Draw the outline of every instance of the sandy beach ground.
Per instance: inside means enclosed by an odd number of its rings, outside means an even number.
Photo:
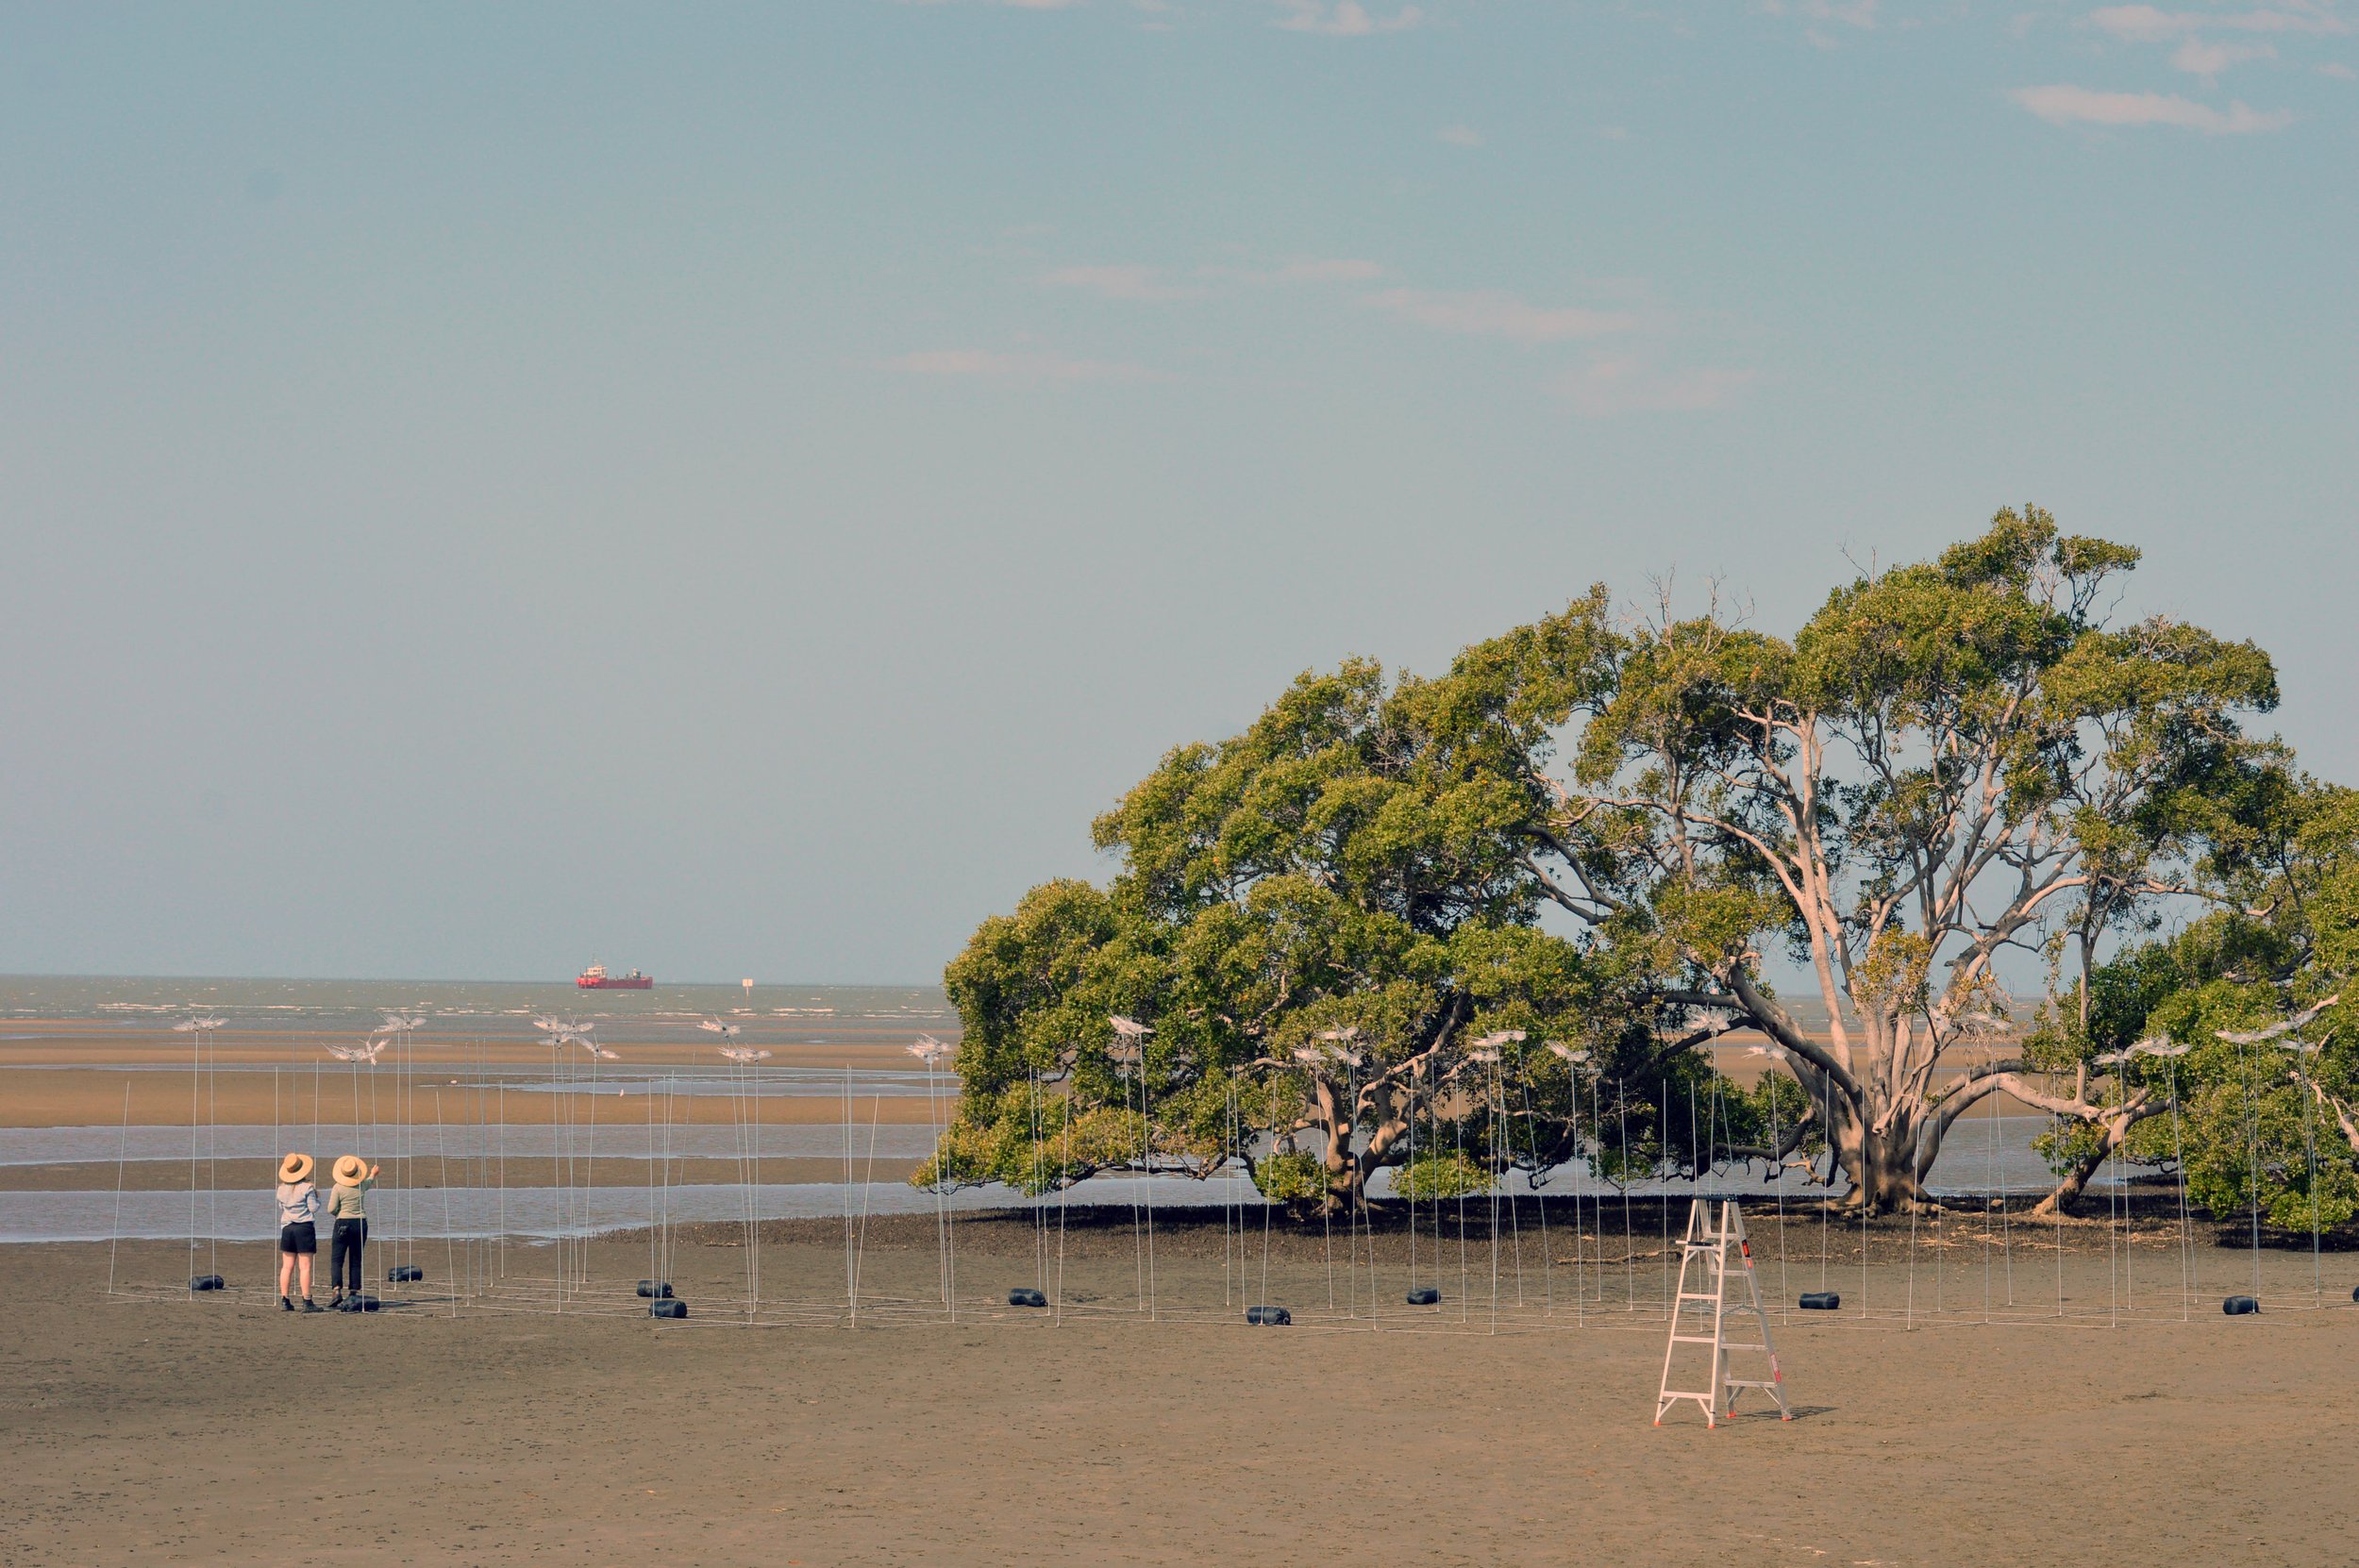
[[[595,1068],[577,1048],[554,1052],[513,1030],[476,1035],[447,1028],[422,1036],[403,1054],[390,1048],[376,1066],[356,1069],[327,1057],[322,1038],[307,1032],[226,1029],[203,1050],[203,1071],[191,1071],[197,1048],[190,1039],[152,1027],[134,1031],[113,1022],[51,1019],[12,1021],[18,1038],[0,1041],[0,1125],[27,1127],[186,1125],[275,1125],[358,1119],[367,1125],[505,1122],[518,1124],[643,1119],[640,1100],[618,1106],[613,1077],[644,1078],[651,1068],[722,1077],[730,1071],[707,1035],[676,1024],[658,1033],[640,1020],[611,1020],[604,1042],[621,1059]],[[941,1117],[923,1093],[876,1094],[860,1073],[916,1073],[906,1026],[856,1020],[831,1024],[826,1043],[774,1043],[768,1071],[792,1067],[806,1074],[854,1073],[849,1114],[857,1124],[918,1125]],[[767,1094],[742,1106],[724,1094],[676,1097],[666,1108],[676,1124],[725,1125],[748,1114],[767,1126],[828,1125],[846,1116],[845,1097],[814,1088],[803,1094]],[[578,1093],[494,1093],[484,1069],[561,1071]],[[610,1075],[609,1087],[593,1089],[593,1071]],[[946,1070],[942,1078],[945,1095],[956,1088]]]
[[[959,1223],[960,1322],[945,1317],[933,1219],[873,1220],[856,1259],[863,1315],[849,1326],[843,1228],[828,1221],[762,1226],[763,1326],[742,1322],[749,1250],[734,1226],[676,1235],[668,1271],[692,1320],[653,1323],[630,1292],[651,1258],[646,1237],[611,1238],[587,1249],[588,1287],[553,1311],[562,1249],[516,1247],[457,1263],[480,1291],[456,1302],[438,1249],[414,1300],[372,1316],[284,1314],[255,1282],[270,1265],[260,1246],[221,1248],[232,1293],[192,1299],[162,1290],[109,1299],[106,1246],[9,1247],[0,1406],[0,1563],[1218,1563],[1313,1559],[1393,1563],[2340,1563],[2354,1560],[2349,1493],[2359,1426],[2359,1258],[2266,1248],[2263,1314],[2224,1318],[2218,1294],[2250,1279],[2252,1257],[2200,1225],[2188,1258],[2171,1214],[2149,1213],[2136,1245],[2101,1222],[2006,1238],[2019,1321],[2004,1319],[2008,1276],[1976,1220],[1870,1233],[1864,1275],[1857,1231],[1755,1215],[1755,1254],[1771,1294],[1836,1283],[1845,1312],[1788,1315],[1776,1327],[1796,1421],[1751,1415],[1709,1433],[1691,1410],[1650,1425],[1663,1351],[1659,1226],[1644,1209],[1631,1238],[1592,1226],[1523,1238],[1519,1309],[1511,1235],[1494,1317],[1488,1235],[1420,1237],[1418,1267],[1445,1292],[1440,1308],[1406,1308],[1407,1237],[1346,1238],[1314,1226],[1238,1236],[1213,1213],[1158,1227],[1155,1323],[1135,1309],[1144,1250],[1127,1209],[1068,1218],[1062,1254],[1029,1218]],[[150,1284],[179,1273],[181,1252],[152,1245],[115,1266]],[[1295,1327],[1248,1329],[1235,1309],[1249,1296],[1292,1303]],[[1008,1285],[1052,1284],[1063,1314],[1007,1309]]]
[[[366,1316],[280,1312],[265,1245],[145,1242],[0,1246],[12,1310],[0,1323],[0,1563],[854,1564],[1346,1562],[1865,1564],[2077,1562],[2344,1563],[2359,1560],[2348,1497],[2359,1428],[2359,1254],[2276,1236],[2259,1253],[2152,1187],[2131,1222],[2045,1225],[1964,1214],[1859,1229],[1757,1206],[1748,1216],[1797,1420],[1746,1417],[1710,1433],[1691,1407],[1651,1426],[1665,1344],[1665,1231],[1685,1210],[1520,1205],[1494,1248],[1484,1205],[1379,1232],[1164,1212],[1150,1250],[1129,1208],[958,1221],[948,1255],[934,1216],[705,1225],[565,1245],[429,1241],[374,1246],[369,1275],[388,1309]],[[120,1027],[63,1024],[0,1045],[6,1123],[22,1126],[188,1126],[186,1047]],[[483,1064],[544,1065],[544,1051],[491,1038],[422,1046],[409,1101],[381,1094],[367,1123],[525,1123],[610,1114],[581,1095],[471,1093]],[[230,1126],[336,1120],[337,1069],[316,1069],[317,1043],[226,1031],[196,1120]],[[880,1025],[876,1036],[780,1046],[780,1066],[907,1070],[912,1060]],[[614,1027],[631,1066],[711,1064],[710,1044]],[[22,1193],[109,1186],[115,1166],[10,1166],[0,1185]],[[920,1126],[939,1112],[923,1094],[857,1095],[852,1122]],[[841,1096],[765,1098],[764,1126],[840,1126]],[[651,1272],[670,1280],[692,1317],[652,1322],[633,1286]],[[134,1159],[122,1176],[132,1191],[185,1187],[185,1163]],[[778,1157],[765,1181],[836,1181],[837,1161]],[[268,1161],[224,1159],[205,1181],[261,1193]],[[727,1096],[678,1098],[672,1115],[726,1126],[741,1113]],[[734,1159],[677,1160],[673,1182],[737,1181]],[[587,1175],[595,1185],[646,1182],[648,1162],[619,1159]],[[556,1161],[511,1158],[511,1186],[560,1180]],[[1284,1303],[1294,1326],[1247,1328],[1244,1305]],[[1838,1313],[1791,1311],[1800,1291],[1839,1290]],[[2220,1296],[2254,1286],[2267,1309],[2228,1319]],[[395,1256],[426,1267],[421,1286],[381,1283]],[[218,1267],[231,1289],[191,1298],[190,1273]],[[1008,1287],[1038,1284],[1051,1310],[1009,1308]],[[1404,1302],[1412,1280],[1442,1291],[1434,1308]]]

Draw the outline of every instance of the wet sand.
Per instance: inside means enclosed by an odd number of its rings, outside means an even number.
[[[430,1152],[416,1158],[413,1192],[428,1193],[444,1186],[493,1185],[502,1177],[510,1189],[565,1186],[644,1188],[654,1184],[741,1183],[756,1174],[750,1161],[743,1165],[733,1158],[675,1159],[668,1162],[646,1159],[577,1158],[573,1161],[509,1156],[496,1173],[492,1159],[436,1159]],[[276,1160],[225,1159],[199,1167],[196,1191],[218,1195],[212,1201],[265,1208],[277,1178]],[[112,1162],[0,1166],[0,1193],[113,1190],[119,1170]],[[841,1183],[846,1175],[841,1159],[762,1157],[757,1174],[762,1184]],[[184,1193],[190,1189],[189,1160],[131,1161],[120,1168],[122,1190]],[[921,1161],[906,1158],[867,1158],[856,1151],[854,1179],[905,1182]],[[380,1159],[380,1185],[395,1186],[400,1160],[388,1156]],[[343,1148],[343,1141],[332,1141],[320,1150],[323,1165]]]
[[[688,1072],[720,1081],[735,1070],[719,1055],[712,1037],[687,1026],[614,1019],[598,1038],[621,1059],[595,1066],[576,1047],[559,1053],[519,1035],[422,1030],[404,1059],[390,1048],[376,1064],[355,1067],[326,1056],[327,1036],[295,1030],[223,1030],[204,1053],[204,1071],[192,1071],[192,1039],[103,1020],[12,1020],[15,1039],[0,1041],[0,1122],[25,1127],[186,1125],[269,1125],[358,1120],[366,1125],[482,1122],[528,1124],[597,1119],[644,1120],[648,1069]],[[907,1050],[910,1027],[898,1020],[829,1024],[836,1036],[824,1043],[779,1039],[774,1024],[754,1043],[774,1056],[751,1071],[766,1091],[743,1102],[744,1112],[769,1126],[834,1124],[845,1117],[845,1097],[808,1080],[811,1074],[854,1071],[850,1113],[856,1124],[919,1125],[940,1118],[916,1077],[910,1093],[878,1094],[859,1073],[923,1074]],[[727,1126],[742,1114],[736,1095],[713,1093],[666,1097],[675,1123]],[[498,1080],[520,1072],[541,1083],[561,1071],[578,1093],[497,1091]],[[786,1068],[799,1069],[812,1093],[781,1093]],[[946,1098],[956,1088],[946,1069],[940,1079]],[[603,1088],[589,1083],[594,1071],[609,1077]]]
[[[2119,1230],[2095,1223],[2009,1238],[2020,1306],[2045,1311],[2060,1276],[2073,1315],[2060,1322],[1981,1323],[1987,1257],[1960,1231],[1916,1242],[1916,1326],[1882,1314],[1908,1298],[1906,1226],[1870,1232],[1865,1288],[1880,1315],[1856,1317],[1857,1235],[1755,1217],[1755,1256],[1795,1290],[1813,1286],[1822,1242],[1848,1311],[1790,1315],[1777,1329],[1797,1421],[1748,1417],[1709,1434],[1691,1410],[1650,1426],[1665,1330],[1655,1306],[1659,1239],[1551,1229],[1553,1268],[1525,1237],[1523,1308],[1505,1295],[1491,1331],[1487,1236],[1419,1259],[1446,1300],[1423,1313],[1398,1306],[1408,1239],[1396,1230],[1366,1249],[1312,1226],[1239,1238],[1215,1221],[1165,1218],[1157,1239],[1158,1324],[1136,1313],[1142,1244],[1124,1209],[1068,1217],[1060,1279],[1047,1236],[1028,1219],[960,1222],[961,1322],[945,1321],[931,1219],[874,1220],[857,1259],[864,1315],[846,1327],[842,1227],[821,1221],[762,1226],[764,1301],[802,1304],[802,1322],[733,1325],[750,1256],[733,1226],[676,1235],[668,1273],[695,1317],[651,1323],[629,1290],[650,1260],[649,1237],[614,1238],[587,1249],[591,1289],[548,1312],[563,1247],[510,1247],[483,1295],[454,1303],[437,1248],[417,1301],[370,1317],[285,1315],[251,1285],[270,1262],[261,1247],[221,1248],[231,1295],[107,1294],[107,1247],[10,1247],[0,1403],[0,1562],[544,1563],[1205,1563],[1316,1559],[1440,1563],[2348,1563],[2350,1456],[2359,1436],[2359,1257],[2326,1254],[2329,1309],[2311,1309],[2307,1247],[2263,1254],[2267,1311],[2227,1319],[2217,1299],[2252,1262],[2202,1226],[2186,1322],[2176,1228],[2154,1218],[2131,1264],[2132,1316],[2106,1326],[2121,1288]],[[1247,1329],[1234,1309],[1248,1293],[1295,1304],[1297,1327]],[[185,1250],[150,1245],[117,1266],[151,1285],[181,1273]],[[1065,1315],[1006,1309],[1007,1285],[1055,1281]],[[1938,1284],[1947,1316],[1922,1310]]]

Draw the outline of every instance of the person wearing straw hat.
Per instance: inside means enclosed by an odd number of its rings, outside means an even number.
[[[330,1284],[334,1293],[330,1306],[340,1306],[348,1294],[357,1298],[361,1293],[362,1258],[366,1241],[365,1193],[374,1184],[379,1169],[351,1153],[339,1158],[332,1169],[334,1184],[326,1205],[332,1221]]]
[[[310,1298],[314,1259],[317,1250],[316,1224],[325,1201],[312,1181],[314,1164],[310,1156],[300,1152],[287,1154],[279,1167],[276,1193],[280,1220],[278,1292],[283,1311],[296,1309],[288,1288],[299,1265],[303,1310],[310,1313],[323,1310]]]

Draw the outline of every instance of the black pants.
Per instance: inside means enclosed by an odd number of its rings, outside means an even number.
[[[334,1222],[331,1243],[330,1286],[338,1292],[360,1294],[361,1287],[362,1256],[367,1235],[366,1219],[339,1218]]]

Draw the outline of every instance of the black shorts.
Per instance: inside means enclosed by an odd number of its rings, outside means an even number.
[[[318,1249],[316,1227],[310,1221],[283,1226],[279,1239],[279,1250],[282,1254],[315,1255]]]

